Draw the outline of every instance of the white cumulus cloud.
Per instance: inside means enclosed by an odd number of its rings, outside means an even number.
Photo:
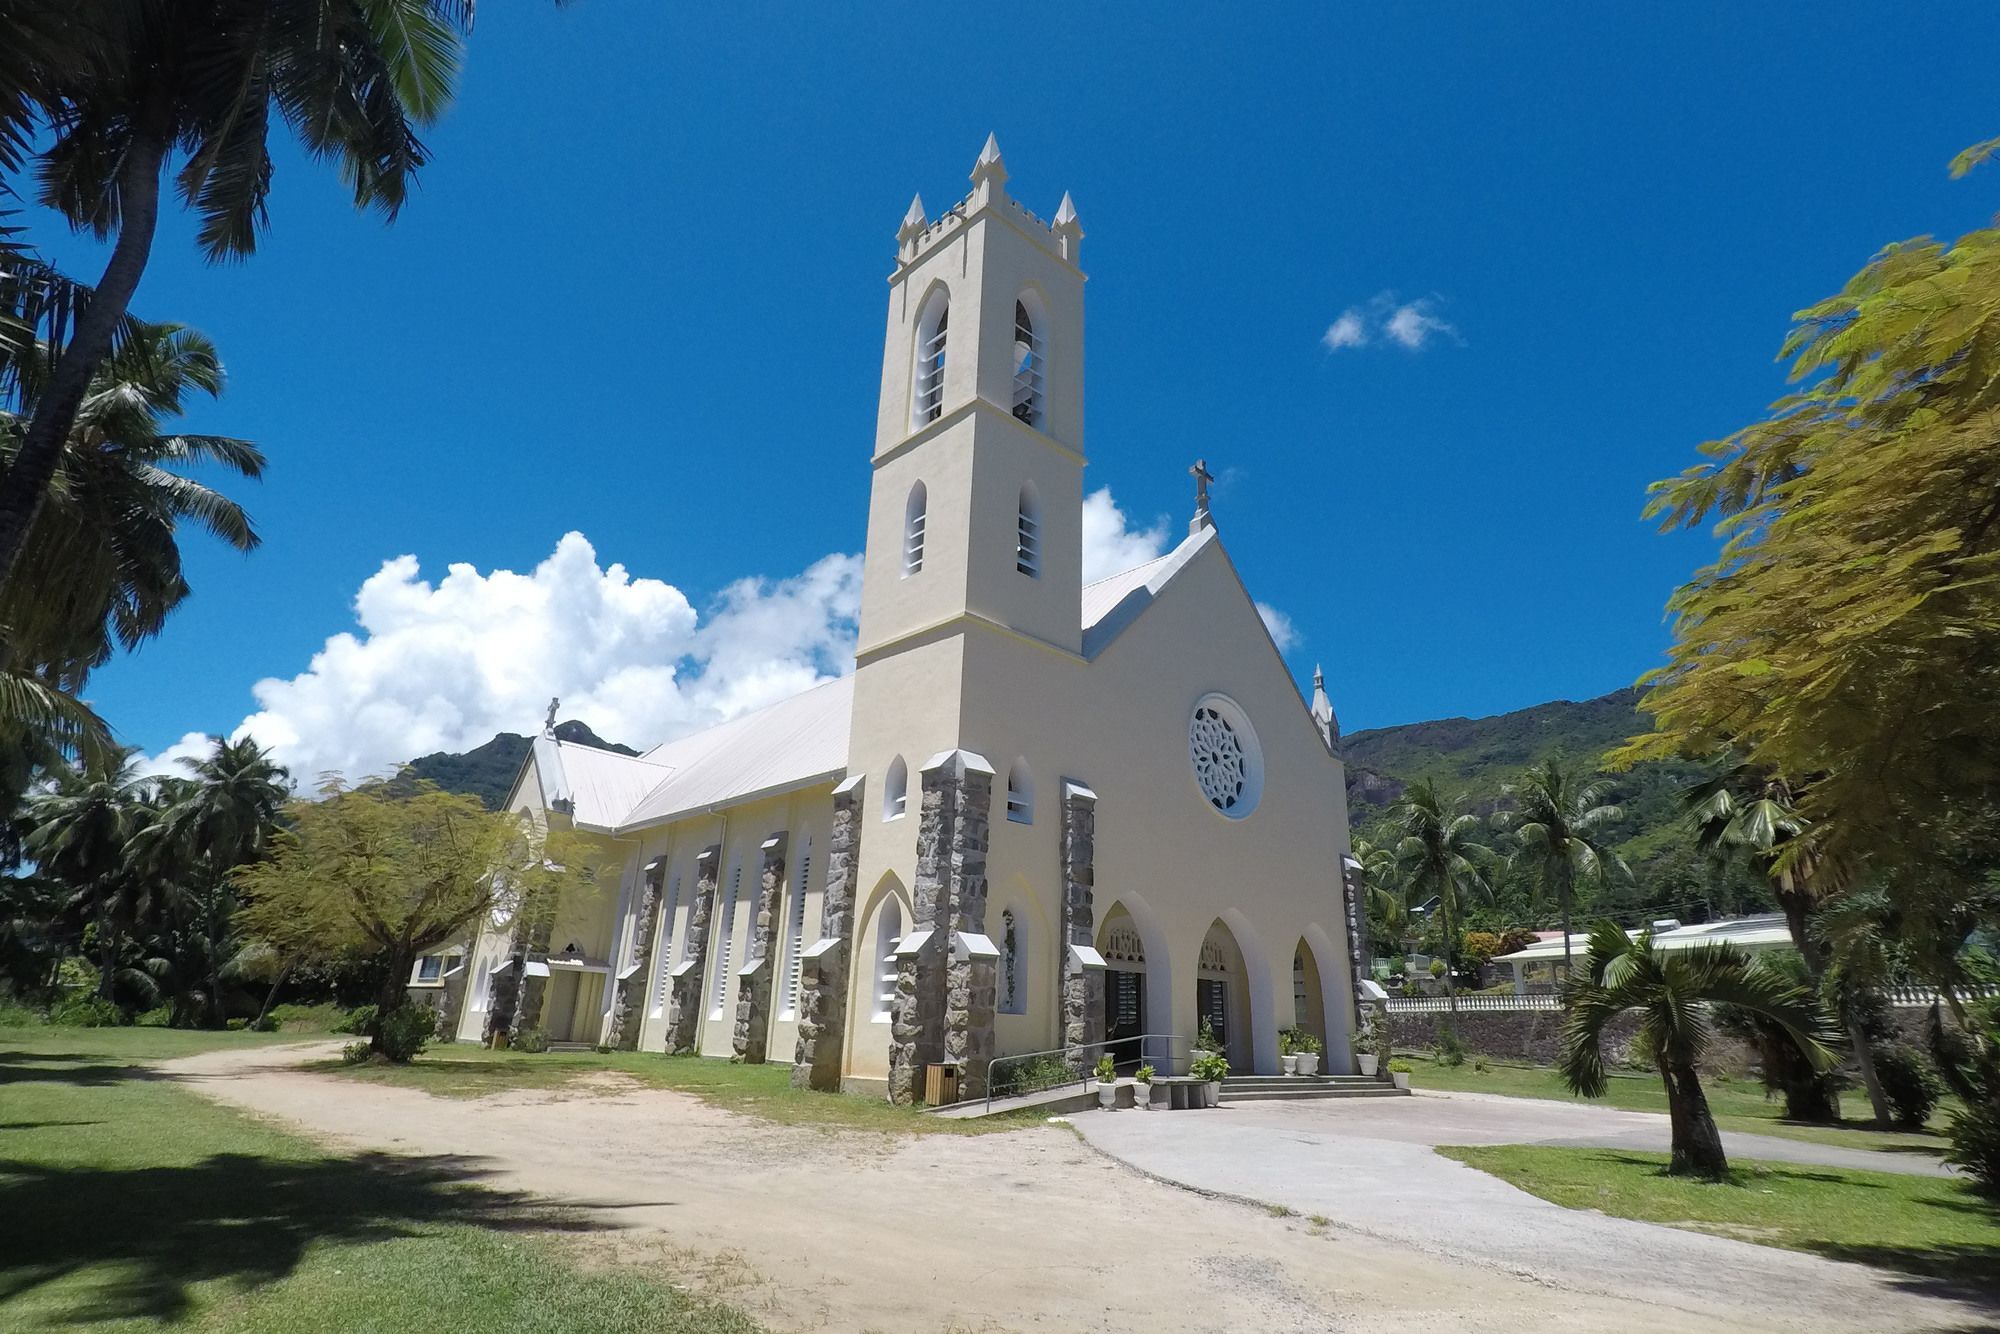
[[[549,697],[561,697],[560,717],[581,719],[605,739],[644,748],[773,702],[850,669],[861,581],[859,556],[831,554],[790,579],[743,579],[724,590],[710,614],[702,616],[679,589],[659,579],[632,577],[622,564],[601,565],[589,540],[576,531],[563,536],[550,556],[526,574],[454,564],[437,584],[424,579],[414,555],[391,558],[362,584],[353,604],[359,631],[334,634],[298,676],[260,680],[251,690],[259,707],[230,734],[255,736],[305,787],[329,769],[354,778],[387,772],[403,761],[432,751],[469,749],[501,731],[528,732],[539,726]],[[207,749],[201,734],[191,734],[148,762],[151,769],[171,769],[180,757]]]
[[[1288,614],[1269,603],[1258,601],[1254,605],[1280,653],[1288,652],[1300,642],[1300,635]]]
[[[1363,305],[1350,306],[1330,324],[1320,340],[1329,352],[1362,347],[1384,340],[1411,351],[1421,350],[1428,342],[1440,337],[1460,341],[1457,329],[1439,314],[1439,299],[1428,296],[1405,302],[1399,300],[1393,291],[1382,291]]]
[[[1158,519],[1149,527],[1138,527],[1115,502],[1108,488],[1101,488],[1085,496],[1082,514],[1082,582],[1089,584],[1163,555],[1168,545],[1168,528],[1166,519]]]
[[[256,737],[307,791],[329,770],[356,781],[433,751],[467,751],[503,731],[529,733],[540,727],[550,697],[561,697],[560,718],[582,720],[603,738],[643,749],[762,707],[851,670],[861,587],[861,557],[833,553],[790,578],[745,578],[725,587],[704,612],[672,583],[633,575],[620,563],[603,564],[586,536],[571,531],[545,560],[526,573],[454,564],[433,584],[412,554],[389,559],[362,583],[353,601],[356,628],[332,635],[296,676],[264,678],[251,688],[257,706],[228,735]],[[1088,582],[1158,557],[1170,545],[1167,520],[1135,524],[1106,488],[1086,496],[1082,516],[1083,580]],[[180,759],[208,753],[208,736],[196,731],[140,763],[149,772],[181,772]],[[1282,646],[1292,633],[1282,612],[1262,611]]]

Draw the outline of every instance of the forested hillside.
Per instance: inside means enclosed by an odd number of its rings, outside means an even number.
[[[464,753],[436,752],[411,761],[391,786],[417,780],[429,780],[445,791],[476,795],[488,809],[497,809],[504,801],[532,745],[529,736],[502,732],[484,744]],[[572,720],[559,723],[554,731],[558,739],[631,755],[640,753],[626,746],[604,741],[581,721]]]
[[[1350,815],[1356,834],[1387,842],[1387,809],[1409,782],[1434,778],[1447,797],[1463,795],[1474,812],[1490,815],[1504,803],[1503,787],[1532,764],[1552,754],[1595,766],[1607,751],[1649,727],[1649,720],[1637,710],[1639,691],[1626,689],[1585,701],[1555,701],[1483,719],[1450,718],[1355,732],[1345,739]],[[1685,762],[1652,762],[1606,777],[1625,817],[1614,827],[1613,840],[1634,874],[1634,883],[1596,902],[1601,909],[1636,916],[1655,910],[1689,919],[1765,908],[1769,900],[1760,885],[1740,871],[1720,872],[1695,851],[1680,818],[1680,792],[1706,774],[1704,767]],[[1501,911],[1510,917],[1525,910],[1524,893],[1502,893]]]

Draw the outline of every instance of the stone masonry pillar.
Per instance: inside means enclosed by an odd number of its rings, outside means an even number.
[[[764,1063],[767,1056],[767,1039],[774,989],[776,927],[784,885],[788,835],[780,831],[761,845],[762,863],[754,901],[744,967],[739,972],[740,979],[733,1042],[734,1060],[745,1063]]]
[[[1094,892],[1094,829],[1096,794],[1084,785],[1066,780],[1062,786],[1062,853],[1063,871],[1061,975],[1062,1034],[1066,1063],[1079,1072],[1095,1063],[1106,1034],[1106,998],[1104,969],[1095,949]]]
[[[802,954],[799,1030],[792,1085],[827,1092],[839,1092],[844,1064],[850,970],[857,892],[863,775],[852,775],[835,788],[819,940]]]
[[[711,919],[718,881],[721,847],[713,844],[697,857],[697,881],[690,910],[685,959],[673,970],[666,1050],[671,1054],[690,1055],[698,1052],[703,986]]]
[[[631,962],[615,981],[616,990],[607,1044],[616,1049],[636,1050],[640,1039],[642,1009],[647,983],[652,973],[651,962],[661,903],[666,857],[658,857],[647,863],[641,872],[641,895],[634,921]]]
[[[921,772],[916,862],[912,886],[913,920],[896,951],[898,978],[891,1018],[889,1085],[891,1101],[904,1105],[914,1104],[920,1097],[923,1066],[944,1059],[945,960],[948,947],[951,863],[957,801],[956,752],[945,752],[934,758]]]
[[[993,1057],[998,953],[986,935],[987,862],[993,771],[979,756],[960,751],[951,794],[954,806],[948,880],[949,937],[945,942],[944,1060],[961,1065],[961,1098],[985,1096],[989,1063]]]

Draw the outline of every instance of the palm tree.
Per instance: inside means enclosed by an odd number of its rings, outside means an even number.
[[[1456,949],[1464,900],[1491,896],[1486,873],[1496,860],[1490,848],[1477,840],[1484,825],[1478,817],[1462,811],[1463,798],[1447,803],[1439,794],[1434,780],[1425,779],[1410,785],[1390,810],[1400,837],[1394,857],[1402,875],[1407,901],[1422,902],[1435,898],[1443,925],[1447,963],[1445,978],[1450,1014],[1457,1016],[1456,990],[1449,967],[1449,957]]]
[[[1735,765],[1717,776],[1691,787],[1683,796],[1685,819],[1695,832],[1698,849],[1720,860],[1741,856],[1766,877],[1785,917],[1795,945],[1816,978],[1825,970],[1819,943],[1810,928],[1811,913],[1820,900],[1839,889],[1845,877],[1840,866],[1822,855],[1809,821],[1796,809],[1800,789],[1781,776],[1746,765]]]
[[[11,465],[0,478],[0,579],[13,569],[61,459],[63,447],[151,256],[164,174],[177,164],[175,189],[200,218],[198,243],[211,261],[249,255],[264,225],[272,172],[269,138],[274,122],[284,122],[312,156],[336,160],[357,204],[395,217],[428,153],[415,132],[440,114],[449,98],[474,5],[465,0],[101,0],[88,58],[24,62],[10,84],[0,83],[0,117],[11,86],[16,106],[33,106],[50,130],[49,146],[40,154],[40,199],[77,227],[114,242],[103,274],[72,324]]]
[[[113,928],[113,915],[128,898],[130,865],[127,846],[143,819],[145,784],[133,773],[134,750],[115,750],[98,762],[78,769],[57,768],[53,788],[32,801],[28,815],[33,828],[24,843],[24,851],[44,872],[74,891],[79,907],[95,918],[100,971],[99,994],[109,1000],[117,967],[117,934]]]
[[[1612,877],[1629,880],[1630,870],[1604,839],[1604,828],[1622,817],[1622,808],[1605,802],[1609,784],[1585,781],[1559,757],[1552,756],[1529,768],[1517,782],[1505,785],[1503,791],[1514,799],[1515,808],[1502,816],[1502,826],[1514,839],[1513,865],[1534,875],[1539,888],[1553,895],[1560,909],[1564,946],[1564,973],[1567,977],[1573,965],[1571,934],[1575,892],[1579,883],[1593,880],[1602,886]]]
[[[177,997],[198,991],[195,1007],[212,1027],[223,1024],[224,976],[249,944],[233,933],[237,906],[233,877],[237,868],[263,858],[289,790],[286,772],[250,737],[234,742],[214,736],[210,755],[181,760],[193,777],[161,782],[162,805],[155,820],[131,839],[130,854],[155,882],[172,888],[179,949],[166,953],[151,971],[178,979]]]
[[[1665,1083],[1671,1127],[1670,1174],[1726,1179],[1729,1165],[1697,1073],[1713,1032],[1704,1007],[1722,1003],[1765,1016],[1782,1026],[1812,1064],[1823,1068],[1833,1057],[1820,1040],[1818,1011],[1810,991],[1787,982],[1725,942],[1672,951],[1656,951],[1649,931],[1633,940],[1608,919],[1595,925],[1588,940],[1582,975],[1571,978],[1559,1070],[1570,1089],[1584,1097],[1599,1097],[1606,1091],[1601,1039],[1608,1024],[1629,1009],[1641,1014],[1636,1036],[1653,1056]]]
[[[177,535],[184,524],[198,525],[239,552],[252,551],[260,542],[244,509],[211,487],[180,474],[190,467],[218,468],[253,480],[261,475],[265,459],[253,444],[228,437],[177,432],[171,426],[194,394],[218,395],[224,374],[213,345],[196,331],[167,324],[136,326],[122,348],[101,365],[63,452],[58,472],[11,574],[0,580],[0,623],[9,631],[0,664],[33,674],[54,687],[73,692],[119,646],[132,648],[156,633],[188,593]],[[0,410],[0,464],[16,459],[25,426],[22,417]],[[47,350],[43,345],[26,361],[25,375],[32,386],[45,379]]]

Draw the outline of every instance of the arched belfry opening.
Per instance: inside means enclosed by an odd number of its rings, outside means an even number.
[[[912,397],[911,426],[913,430],[936,420],[942,415],[949,318],[949,296],[940,286],[926,299],[918,317]]]
[[[1029,427],[1039,430],[1044,426],[1046,360],[1044,346],[1044,322],[1039,301],[1031,293],[1025,293],[1015,301],[1014,339],[1012,351],[1012,415]]]

